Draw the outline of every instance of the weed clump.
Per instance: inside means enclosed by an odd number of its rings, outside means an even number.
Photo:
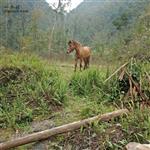
[[[92,94],[98,90],[98,89],[102,87],[103,83],[102,85],[102,77],[100,71],[96,69],[88,69],[90,70],[86,70],[83,72],[78,72],[74,74],[73,75],[70,82],[70,87],[73,92],[75,95],[84,96],[88,96]]]
[[[0,85],[6,85],[9,81],[14,80],[15,80],[19,77],[22,72],[22,70],[16,67],[5,67],[7,68],[4,67],[0,69]]]

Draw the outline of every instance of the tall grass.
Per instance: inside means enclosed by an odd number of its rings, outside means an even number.
[[[33,120],[37,115],[45,115],[45,114],[53,111],[53,106],[63,104],[66,98],[67,85],[65,81],[61,77],[59,72],[54,68],[50,67],[47,63],[43,61],[39,58],[35,56],[29,56],[25,54],[12,54],[0,56],[0,94],[0,122],[1,127],[10,126],[12,127],[18,124],[22,123],[26,123]]]
[[[87,70],[86,70],[82,72],[78,72],[74,74],[73,75],[70,82],[70,87],[73,92],[75,95],[84,96],[88,96],[92,94],[94,92],[95,92],[103,86],[103,84],[104,74],[97,69],[95,68]]]

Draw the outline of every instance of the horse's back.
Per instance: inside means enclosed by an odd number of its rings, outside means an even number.
[[[90,57],[91,53],[91,51],[90,47],[84,46],[86,47],[83,47],[82,51],[81,54],[82,52],[82,57],[85,58]]]

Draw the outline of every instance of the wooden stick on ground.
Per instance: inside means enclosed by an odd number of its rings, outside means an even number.
[[[115,117],[128,113],[128,110],[126,109],[119,109],[121,110],[114,111],[110,113],[107,113],[102,115],[98,115],[94,117],[90,118],[75,122],[64,125],[50,129],[35,133],[27,135],[28,136],[18,138],[13,140],[2,143],[0,143],[0,150],[4,150],[12,148],[26,144],[31,143],[37,141],[46,139],[54,135],[55,135],[71,131],[75,130],[81,127],[91,123],[96,120],[103,121],[109,120]]]
[[[110,74],[112,75],[108,77],[104,82],[104,83],[108,81],[110,79],[116,74],[124,67],[129,63],[127,62],[121,66],[112,74]]]

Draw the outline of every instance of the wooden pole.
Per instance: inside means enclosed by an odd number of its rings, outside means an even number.
[[[104,82],[104,83],[108,81],[110,79],[116,74],[130,62],[127,62],[121,66],[112,74],[110,74],[112,75],[108,77]]]
[[[21,137],[13,140],[2,143],[0,143],[0,150],[4,150],[12,148],[23,145],[37,141],[46,139],[54,135],[55,135],[71,131],[75,130],[81,127],[91,123],[96,120],[103,121],[109,120],[115,117],[128,113],[128,110],[126,109],[119,109],[121,110],[114,111],[110,113],[107,113],[102,115],[98,115],[94,117],[78,121],[64,125],[50,129],[49,129],[39,132],[27,135],[25,137]]]

